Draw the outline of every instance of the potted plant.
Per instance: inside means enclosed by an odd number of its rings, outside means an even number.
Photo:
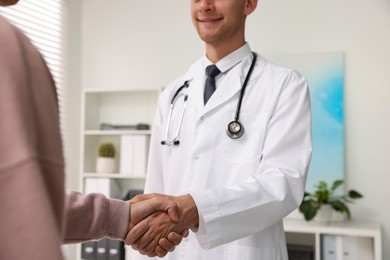
[[[351,218],[351,214],[347,203],[352,203],[354,199],[358,199],[364,197],[360,193],[355,190],[350,190],[343,194],[337,196],[336,191],[344,182],[343,180],[335,180],[329,189],[326,182],[320,181],[318,185],[316,185],[316,189],[314,193],[305,192],[304,195],[303,200],[299,208],[299,210],[304,216],[307,221],[311,220],[317,215],[319,215],[319,211],[324,211],[326,208],[328,216],[317,220],[326,222],[330,220],[331,215],[334,210],[340,213],[345,216],[349,219]]]
[[[98,155],[96,163],[96,171],[99,173],[111,173],[115,172],[115,152],[116,152],[114,144],[110,142],[105,142],[100,144],[98,151]]]

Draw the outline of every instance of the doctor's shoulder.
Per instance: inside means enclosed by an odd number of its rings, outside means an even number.
[[[293,69],[272,62],[264,59],[265,63],[263,74],[264,73],[268,78],[269,76],[269,80],[273,81],[284,88],[295,86],[299,88],[302,88],[307,89],[308,87],[308,83],[306,78],[299,72]]]
[[[179,77],[170,82],[167,86],[163,87],[163,89],[160,95],[160,99],[166,100],[167,99],[171,100],[175,92],[184,84],[184,79],[183,81],[182,77]]]
[[[195,76],[198,71],[199,71],[199,67],[201,63],[201,59],[198,59],[184,74],[170,82],[167,86],[163,88],[163,90],[161,94],[162,98],[168,98],[170,101],[172,98],[179,89],[183,87],[186,82],[188,83],[188,86]]]

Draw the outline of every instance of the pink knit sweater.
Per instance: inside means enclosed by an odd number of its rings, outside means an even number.
[[[25,35],[0,16],[0,202],[0,259],[9,260],[19,259],[40,260],[53,260],[62,259],[60,245],[64,242],[76,242],[105,237],[124,238],[129,222],[129,207],[127,203],[119,200],[109,200],[102,195],[94,194],[86,196],[73,192],[68,195],[64,194],[64,164],[59,124],[57,98],[53,80],[41,56]]]

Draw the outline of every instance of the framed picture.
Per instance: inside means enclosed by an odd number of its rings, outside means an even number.
[[[341,53],[309,53],[301,54],[274,55],[267,57],[268,61],[296,70],[308,80],[311,98],[312,120],[313,148],[313,153],[306,186],[307,191],[314,191],[316,184],[320,181],[325,181],[330,184],[337,179],[344,179],[344,112],[343,108],[344,94],[344,55]]]

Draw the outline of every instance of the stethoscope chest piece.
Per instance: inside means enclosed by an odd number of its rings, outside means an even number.
[[[174,94],[171,101],[169,112],[167,125],[165,133],[165,137],[161,144],[170,146],[173,145],[180,145],[179,137],[187,102],[188,98],[188,95],[183,93],[180,95],[180,92],[185,88],[190,87],[187,80]],[[234,120],[227,125],[226,132],[229,137],[233,139],[237,139],[241,137],[244,133],[244,129],[243,125],[239,122],[239,118],[241,107],[241,105],[246,87],[253,69],[256,62],[257,55],[253,51],[253,57],[252,62],[249,69],[240,92],[235,115]],[[181,114],[177,130],[173,137],[169,139],[169,129],[170,127],[173,108],[179,96],[183,96],[184,98],[184,105],[182,114]]]
[[[229,137],[233,139],[237,139],[241,137],[244,133],[244,129],[243,125],[239,122],[235,120],[229,123],[227,127],[226,132]]]

